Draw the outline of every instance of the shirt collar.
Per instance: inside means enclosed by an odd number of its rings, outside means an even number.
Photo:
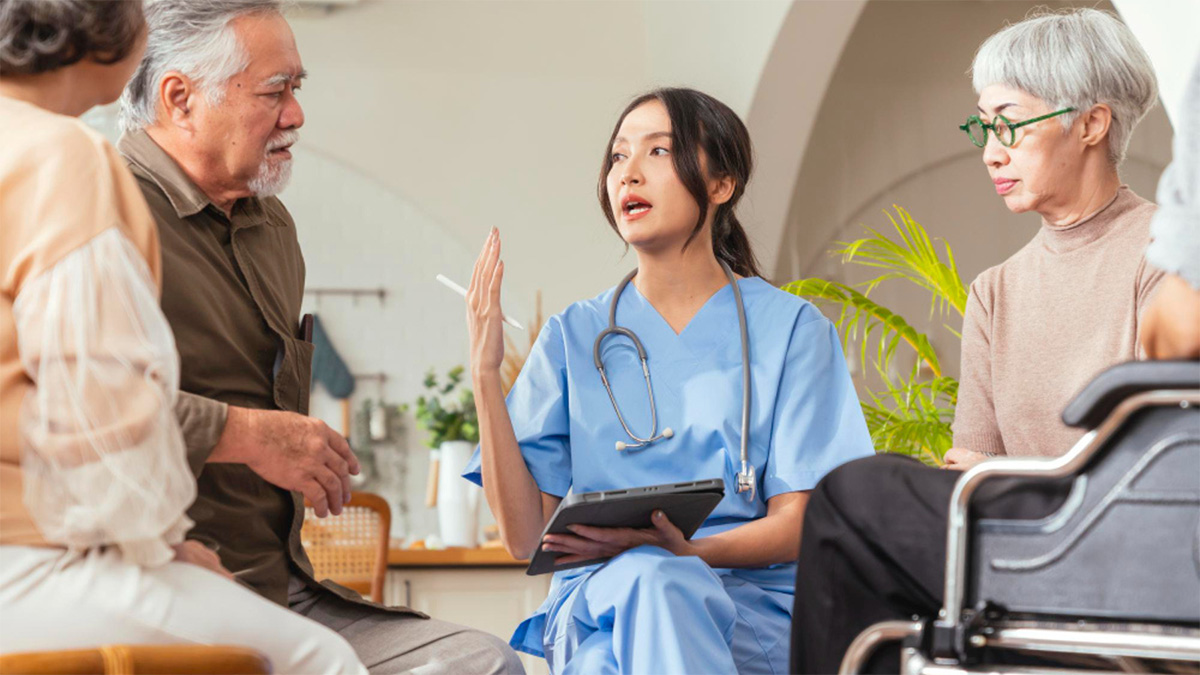
[[[224,213],[212,203],[211,199],[191,180],[175,160],[164,150],[142,129],[123,133],[117,144],[118,150],[136,167],[141,169],[165,194],[180,218],[186,218],[195,215],[210,206],[224,217]],[[259,197],[241,198],[235,202],[228,219],[236,227],[249,227],[271,222]]]

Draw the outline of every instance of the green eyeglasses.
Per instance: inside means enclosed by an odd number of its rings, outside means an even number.
[[[1003,146],[1010,147],[1016,142],[1016,130],[1021,127],[1058,116],[1076,110],[1072,108],[1066,108],[1058,111],[1023,121],[1014,123],[1002,115],[997,115],[990,124],[984,121],[977,115],[970,116],[965,124],[959,126],[968,136],[974,145],[981,148],[986,146],[989,130],[994,134]]]

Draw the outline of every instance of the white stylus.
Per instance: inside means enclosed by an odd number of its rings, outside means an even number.
[[[436,279],[441,283],[465,298],[468,292],[463,287],[441,274],[437,274]],[[509,325],[519,330],[524,330],[523,326],[515,320],[505,315],[502,320]]]

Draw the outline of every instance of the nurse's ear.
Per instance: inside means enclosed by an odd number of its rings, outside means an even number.
[[[726,203],[732,198],[736,188],[736,180],[730,175],[710,178],[707,183],[708,196],[710,205],[716,206]]]

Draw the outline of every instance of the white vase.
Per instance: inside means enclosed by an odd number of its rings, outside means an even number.
[[[438,481],[437,509],[440,534],[444,545],[448,547],[475,547],[478,543],[478,516],[481,488],[460,477],[475,449],[474,444],[464,441],[446,441],[439,448],[440,461]]]

